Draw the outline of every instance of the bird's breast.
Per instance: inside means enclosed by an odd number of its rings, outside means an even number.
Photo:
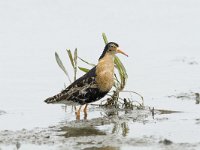
[[[98,87],[100,90],[101,91],[105,92],[106,91],[110,91],[110,90],[112,87],[114,83],[114,64],[113,62],[101,63],[101,62],[97,65],[96,72],[96,80]]]

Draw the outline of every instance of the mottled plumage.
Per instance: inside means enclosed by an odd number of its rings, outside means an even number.
[[[60,93],[56,95],[45,100],[45,102],[50,103],[62,103],[70,105],[71,104],[81,104],[81,105],[95,101],[100,99],[105,96],[108,92],[109,91],[104,92],[100,91],[97,84],[95,80],[96,76],[96,67],[94,67],[87,73],[83,76],[78,79],[74,82],[68,87]]]
[[[75,81],[64,90],[60,93],[56,95],[45,100],[46,103],[61,103],[69,105],[74,105],[78,104],[82,105],[90,103],[98,100],[102,98],[109,92],[112,87],[114,83],[114,57],[116,53],[121,53],[126,55],[125,53],[118,49],[118,44],[114,43],[115,42],[111,42],[106,45],[102,54],[99,59],[99,60],[98,64],[87,73]]]

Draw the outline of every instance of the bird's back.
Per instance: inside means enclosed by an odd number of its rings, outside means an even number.
[[[45,100],[46,103],[61,103],[73,105],[74,104],[81,104],[81,105],[95,101],[99,100],[100,99],[105,96],[108,92],[108,91],[104,92],[100,91],[96,82],[96,65],[95,67],[91,69],[91,70],[81,77],[75,81],[64,90],[60,93],[56,95]]]

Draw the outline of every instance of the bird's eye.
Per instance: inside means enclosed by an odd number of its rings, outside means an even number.
[[[113,51],[113,47],[114,48],[117,46],[113,45],[108,46],[111,48],[108,50],[109,52]]]

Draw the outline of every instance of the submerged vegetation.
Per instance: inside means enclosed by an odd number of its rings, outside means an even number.
[[[107,99],[103,100],[98,106],[105,107],[110,107],[128,109],[132,109],[136,108],[141,109],[144,107],[144,103],[143,98],[141,95],[136,92],[132,91],[123,91],[125,87],[127,81],[128,75],[126,69],[120,59],[116,56],[115,57],[114,63],[115,65],[115,71],[114,75],[115,81],[112,90],[106,95],[108,96]],[[78,60],[79,60],[88,65],[92,67],[96,66],[95,65],[85,60],[78,56],[78,52],[77,47],[74,51],[74,53],[72,56],[72,51],[69,49],[66,50],[72,67],[74,71],[74,75],[73,80],[75,81],[77,77],[77,73],[78,69],[83,72],[86,73],[91,69],[84,67],[78,66]],[[67,70],[63,64],[57,52],[55,52],[55,56],[57,63],[59,66],[63,71],[67,77],[70,83],[72,83],[72,81],[67,71]],[[129,95],[135,94],[139,96],[141,100],[141,102],[135,100],[131,97],[120,97],[120,93],[122,92],[127,92],[131,94]],[[109,43],[108,42],[108,40],[105,34],[106,33],[102,33],[102,36],[105,44]]]

